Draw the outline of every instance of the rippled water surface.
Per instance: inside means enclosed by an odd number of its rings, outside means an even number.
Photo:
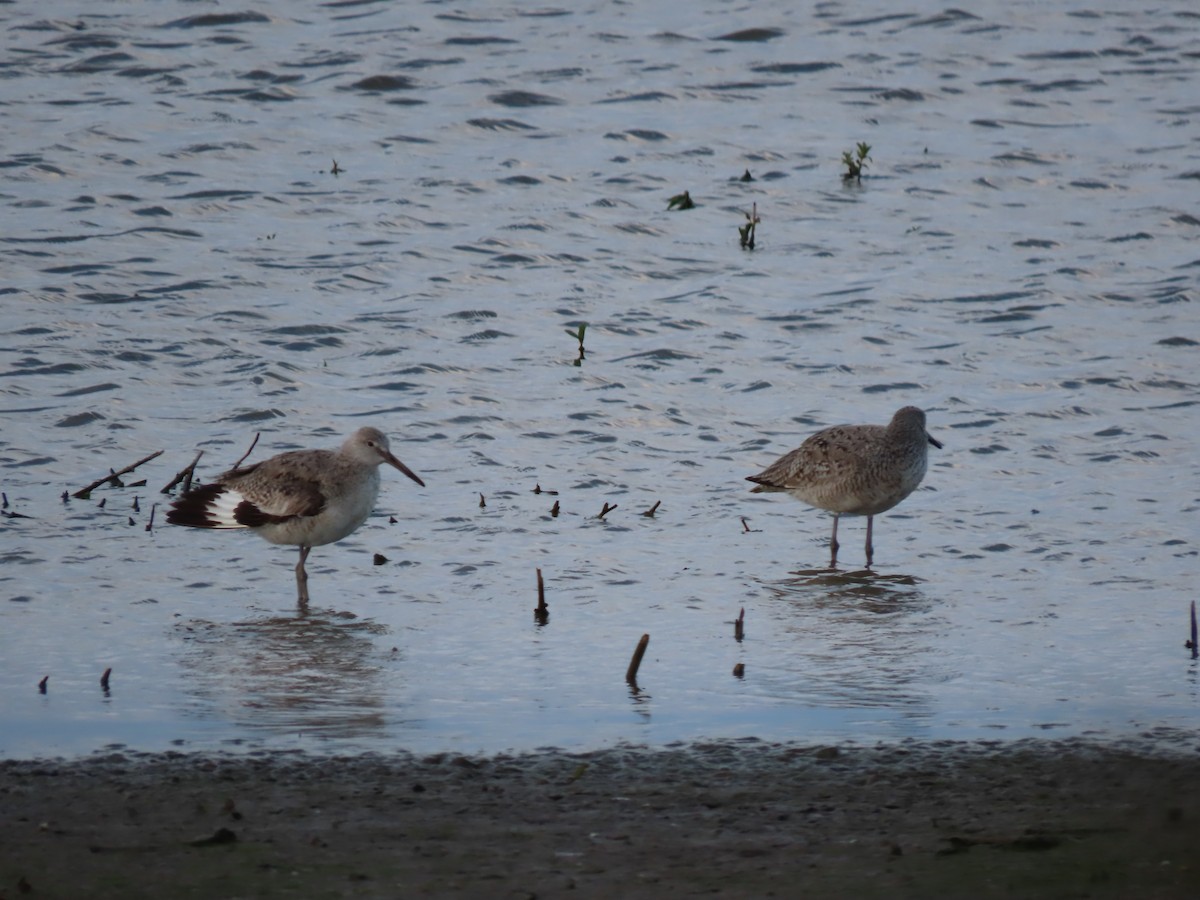
[[[0,754],[84,753],[115,743],[141,748],[259,746],[480,751],[738,736],[822,741],[1133,733],[1194,726],[1200,694],[1197,666],[1183,646],[1197,569],[1197,278],[1200,262],[1200,16],[1191,3],[977,2],[967,12],[934,3],[755,3],[511,5],[373,2],[124,3],[51,1],[0,6],[0,489]],[[376,515],[347,541],[313,550],[307,615],[294,603],[294,552],[245,535],[167,527],[160,489],[202,449],[201,479],[231,466],[261,431],[252,459],[295,447],[332,446],[363,423],[381,427],[426,489],[388,470]],[[842,571],[826,571],[829,518],[783,496],[751,496],[744,480],[824,424],[885,421],[907,403],[927,409],[936,449],[924,488],[875,523],[876,570],[861,571],[863,521],[842,522]],[[841,154],[863,141],[872,149],[862,183],[842,181]],[[83,500],[61,497],[158,450],[165,452]],[[640,635],[651,635],[635,690],[623,675]],[[536,569],[544,574],[550,620],[535,623]],[[738,229],[758,209],[754,250],[739,248]],[[568,332],[587,322],[584,359]],[[735,641],[732,621],[745,608],[745,639]],[[685,189],[696,208],[667,209]]]

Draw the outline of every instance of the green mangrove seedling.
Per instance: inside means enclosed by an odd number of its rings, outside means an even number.
[[[587,322],[581,322],[578,326],[577,330],[566,329],[567,334],[578,340],[578,356],[574,362],[575,366],[580,367],[585,357],[584,339],[587,327]]]
[[[755,232],[756,226],[761,220],[757,213],[757,206],[754,202],[751,213],[745,213],[747,222],[744,226],[739,226],[740,244],[743,249],[753,250],[755,246]]]
[[[843,151],[842,163],[848,170],[842,175],[843,181],[855,180],[861,182],[861,174],[868,164],[871,146],[864,142],[858,142],[854,154],[850,151]]]

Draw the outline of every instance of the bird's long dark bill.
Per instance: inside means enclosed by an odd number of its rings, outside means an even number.
[[[404,464],[392,454],[388,453],[384,455],[384,460],[421,486],[425,486],[423,480],[414,473]]]
[[[931,445],[938,449],[943,449],[943,444],[939,441],[931,436],[927,436],[928,440]]]

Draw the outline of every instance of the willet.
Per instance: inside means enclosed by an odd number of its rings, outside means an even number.
[[[308,604],[306,560],[312,547],[340,541],[363,524],[372,511],[380,487],[379,465],[388,463],[424,487],[424,482],[391,453],[387,437],[376,428],[364,427],[348,437],[339,450],[303,450],[281,453],[264,461],[220,474],[213,483],[196,488],[174,501],[166,517],[169,523],[193,527],[221,529],[249,528],[271,543],[299,546],[299,561],[295,568],[299,604]]]
[[[812,435],[796,449],[784,455],[761,473],[747,478],[758,485],[751,492],[788,492],[801,501],[834,514],[830,546],[832,567],[836,567],[838,549],[837,532],[839,518],[843,515],[867,516],[866,567],[871,567],[873,556],[872,535],[873,517],[894,507],[919,486],[927,470],[927,449],[930,444],[940,449],[943,444],[927,434],[925,413],[921,409],[909,406],[898,410],[888,425],[839,425],[824,429]]]

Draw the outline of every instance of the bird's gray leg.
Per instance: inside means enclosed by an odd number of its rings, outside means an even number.
[[[305,567],[305,562],[311,548],[305,545],[300,545],[300,550],[299,561],[295,568],[296,578],[298,593],[298,603],[303,606],[309,602],[309,597],[307,587],[307,575]]]
[[[872,531],[873,529],[873,516],[868,516],[867,520],[866,541],[865,547],[866,557],[866,566],[869,570],[872,564],[873,556]]]
[[[837,555],[840,546],[837,539],[837,535],[839,516],[835,514],[833,520],[833,524],[830,545],[831,558],[830,567],[836,568]]]

